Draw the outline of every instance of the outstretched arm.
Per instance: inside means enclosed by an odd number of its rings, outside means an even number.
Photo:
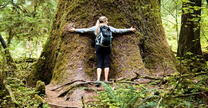
[[[110,30],[114,33],[123,33],[132,31],[136,31],[136,29],[132,27],[128,29],[119,29],[112,27],[110,27]]]
[[[84,28],[78,29],[72,28],[68,31],[73,32],[85,33],[88,32],[94,32],[96,29],[96,27],[94,26],[90,28]]]

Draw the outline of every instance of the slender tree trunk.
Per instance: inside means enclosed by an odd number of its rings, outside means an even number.
[[[182,8],[183,9],[182,20],[181,24],[182,22],[181,29],[179,39],[179,43],[177,52],[177,56],[179,57],[190,58],[197,55],[202,55],[200,40],[200,29],[201,11],[201,0],[190,0],[186,2],[184,0]]]
[[[12,67],[12,69],[17,69],[16,65],[14,64],[13,59],[10,54],[9,50],[7,48],[6,42],[5,41],[1,35],[0,33],[0,40],[1,44],[3,47],[5,51],[6,61],[8,65]]]
[[[59,0],[57,11],[50,36],[47,41],[42,53],[31,74],[29,77],[29,82],[34,83],[38,80],[42,80],[51,85],[56,86],[68,83],[73,85],[78,83],[80,81],[92,81],[96,79],[96,65],[95,48],[91,47],[91,42],[94,38],[93,34],[87,33],[83,34],[73,33],[69,33],[68,31],[70,27],[83,28],[94,26],[98,18],[103,15],[109,19],[109,25],[119,28],[129,28],[132,26],[136,28],[137,32],[133,33],[119,34],[113,34],[113,45],[111,57],[110,72],[110,80],[119,80],[124,79],[141,82],[145,82],[145,79],[140,79],[138,75],[146,76],[161,77],[177,72],[177,65],[178,63],[171,51],[166,40],[164,30],[162,26],[158,0],[105,0],[101,1],[93,0]],[[87,100],[87,92],[81,89],[76,89],[77,86],[72,86],[73,92],[69,93],[69,101],[75,105],[76,107],[81,105],[81,97]]]
[[[5,65],[1,60],[2,65],[0,69],[0,99],[1,99],[5,96],[9,94],[9,92],[7,88],[7,85],[5,84],[6,78],[8,76],[8,72],[6,71],[5,71],[4,67],[5,69],[8,65],[10,70],[11,69],[13,73],[11,74],[13,74],[15,69],[17,69],[15,63],[14,63],[9,51],[7,48],[7,47],[6,43],[1,34],[0,35],[0,42],[4,50],[3,54],[1,55],[6,59],[2,61],[6,61]],[[1,51],[1,46],[0,49]]]

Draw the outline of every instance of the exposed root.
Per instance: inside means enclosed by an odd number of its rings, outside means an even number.
[[[71,81],[70,85],[71,84],[69,88],[58,95],[58,97],[64,97],[65,95],[65,100],[67,100],[71,97],[69,97],[71,93],[72,95],[73,91],[73,90],[79,87],[87,87],[87,85],[91,85],[96,83],[96,81],[89,81],[81,82],[73,81],[76,83],[72,83]],[[117,83],[125,83],[130,84],[141,85],[139,83],[130,81],[120,81]],[[108,84],[112,84],[114,82],[108,82]],[[115,82],[117,82],[116,80]]]
[[[72,94],[74,90],[75,89],[79,87],[87,87],[87,85],[91,85],[96,83],[96,81],[88,81],[80,80],[76,80],[59,86],[58,87],[54,87],[54,88],[50,90],[53,91],[54,91],[60,88],[62,88],[66,86],[69,86],[69,88],[68,88],[59,94],[58,97],[64,97],[65,95],[65,100],[68,100],[70,98],[70,94]],[[137,73],[134,73],[137,75],[133,78],[129,79],[121,79],[115,80],[108,82],[108,84],[112,84],[113,82],[120,83],[124,83],[131,84],[140,85],[139,83],[135,82],[133,82],[134,80],[142,78],[154,80],[163,80],[159,78],[157,78],[146,76],[141,76]]]
[[[136,75],[134,78],[130,79],[130,81],[133,81],[139,78],[140,76],[138,73],[134,72]]]
[[[54,88],[50,90],[53,91],[54,91],[60,88],[65,86],[70,85],[76,82],[86,82],[83,80],[76,80],[71,82],[58,86],[59,87],[54,87]]]
[[[68,89],[61,93],[58,97],[62,97],[66,95],[69,95],[72,91],[72,90],[76,88],[85,86],[86,88],[86,85],[91,84],[93,84],[97,82],[95,81],[84,81],[86,82],[72,83],[71,84],[71,85]],[[66,97],[66,100],[68,100],[68,97]],[[75,81],[73,82],[78,82],[76,81]],[[72,86],[72,84],[73,84],[73,85]]]

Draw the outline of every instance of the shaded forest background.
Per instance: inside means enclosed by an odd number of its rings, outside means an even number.
[[[14,106],[25,107],[51,107],[43,100],[44,96],[38,93],[36,88],[28,86],[27,77],[29,75],[34,64],[38,59],[45,43],[50,34],[58,0],[0,0],[0,39],[1,43],[0,48],[0,83],[0,105],[6,107]],[[167,77],[168,80],[158,82],[158,79],[153,83],[160,84],[164,83],[174,86],[174,90],[170,92],[168,89],[160,90],[150,90],[144,89],[145,93],[134,90],[135,86],[130,86],[127,90],[129,96],[133,96],[136,94],[143,94],[143,98],[147,97],[150,98],[146,93],[153,93],[167,96],[166,99],[171,99],[170,103],[164,100],[162,103],[164,107],[170,107],[171,105],[177,107],[190,107],[194,106],[201,107],[208,107],[206,99],[208,99],[207,95],[208,91],[207,86],[208,76],[207,78],[208,58],[208,21],[207,17],[208,13],[207,2],[206,0],[202,0],[202,4],[201,7],[193,6],[195,10],[201,9],[200,22],[199,20],[200,32],[200,41],[202,53],[199,58],[195,56],[190,56],[190,58],[179,58],[181,65],[187,66],[188,73],[175,76],[171,76]],[[183,8],[184,1],[180,0],[161,0],[161,14],[164,28],[169,45],[176,57],[179,43],[181,25],[181,17],[186,11],[187,7]],[[152,98],[148,103],[140,105],[158,106],[162,100],[162,98]],[[106,92],[120,92],[123,96],[121,97],[130,98],[124,94],[127,94],[124,92],[125,87],[121,86],[117,91],[112,89]],[[108,95],[102,92],[100,94],[102,98],[97,98],[106,101],[101,101],[100,105],[105,105],[108,100],[103,99]],[[204,62],[196,63],[196,59],[202,60]],[[187,55],[193,55],[193,52],[186,52]],[[186,81],[182,81],[183,77],[187,77]],[[115,101],[116,105],[121,103]],[[106,87],[111,88],[110,86],[106,85]],[[195,27],[196,30],[199,27]],[[197,41],[196,39],[191,41]]]

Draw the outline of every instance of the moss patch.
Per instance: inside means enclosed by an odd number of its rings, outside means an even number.
[[[39,80],[39,81],[36,82],[36,86],[35,91],[38,95],[42,96],[45,95],[46,87],[45,88],[45,83]]]

